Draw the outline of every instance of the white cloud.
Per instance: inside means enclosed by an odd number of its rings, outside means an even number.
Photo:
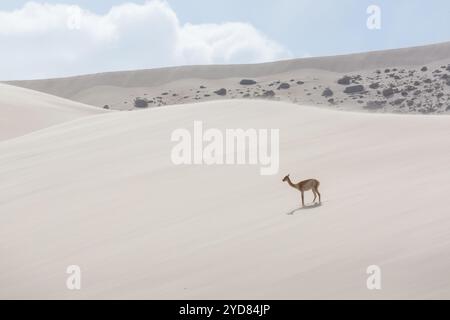
[[[139,69],[174,65],[197,64],[250,63],[276,60],[290,57],[290,52],[247,23],[234,22],[218,24],[189,24],[181,25],[176,14],[166,2],[155,0],[142,5],[128,3],[113,7],[109,12],[103,15],[98,15],[73,5],[57,4],[45,4],[29,2],[20,9],[13,11],[0,11],[0,78],[5,80],[31,78],[41,78],[98,72],[131,69]]]

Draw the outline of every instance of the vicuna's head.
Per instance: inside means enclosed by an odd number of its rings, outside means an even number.
[[[289,173],[288,175],[284,177],[283,182],[287,182],[289,180],[290,176]]]

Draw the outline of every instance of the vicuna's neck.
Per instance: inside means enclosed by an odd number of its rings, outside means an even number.
[[[288,176],[287,181],[288,183],[291,187],[296,188],[297,188],[292,182]]]

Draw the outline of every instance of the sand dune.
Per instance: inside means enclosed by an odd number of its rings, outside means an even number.
[[[54,125],[86,116],[103,113],[103,110],[72,101],[53,96],[39,92],[8,85],[0,84],[0,140],[4,140],[12,138]]]
[[[268,299],[331,298],[450,298],[450,280],[447,274],[450,267],[450,224],[448,191],[450,187],[450,117],[379,115],[338,112],[275,102],[235,100],[165,108],[129,113],[111,113],[69,122],[0,144],[0,223],[1,245],[0,298],[181,298]],[[251,166],[174,166],[170,160],[170,133],[177,128],[191,128],[194,120],[202,120],[211,128],[281,128],[281,171],[278,176],[260,177],[258,168]],[[316,177],[322,181],[323,206],[299,211],[299,195],[280,181],[285,173],[291,173],[293,179]],[[66,266],[79,264],[83,273],[82,291],[70,291],[65,288]],[[372,292],[366,289],[366,267],[379,264],[383,273],[383,291]]]
[[[312,105],[338,109],[376,112],[433,114],[450,113],[450,42],[428,46],[328,57],[300,59],[261,64],[245,65],[190,66],[158,69],[107,73],[57,79],[30,81],[16,81],[11,84],[44,92],[96,106],[120,110],[135,110],[134,99],[139,98],[147,100],[150,107],[229,99],[267,99],[284,101],[304,105]],[[256,85],[240,85],[242,79],[256,80]],[[338,84],[339,80],[347,76],[348,80]],[[215,92],[222,89],[226,92],[220,95]],[[425,65],[427,70],[421,70]]]

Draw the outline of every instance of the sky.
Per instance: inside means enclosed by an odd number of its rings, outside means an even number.
[[[450,41],[450,1],[442,0],[246,0],[134,0],[130,1],[114,0],[93,1],[89,0],[48,0],[44,1],[2,0],[0,4],[0,80],[29,79],[57,77],[99,72],[197,64],[253,63],[295,58],[330,55],[405,47]],[[373,12],[368,13],[367,9],[375,4],[380,11],[376,18],[380,28],[370,29],[367,25],[368,19],[373,17]]]

